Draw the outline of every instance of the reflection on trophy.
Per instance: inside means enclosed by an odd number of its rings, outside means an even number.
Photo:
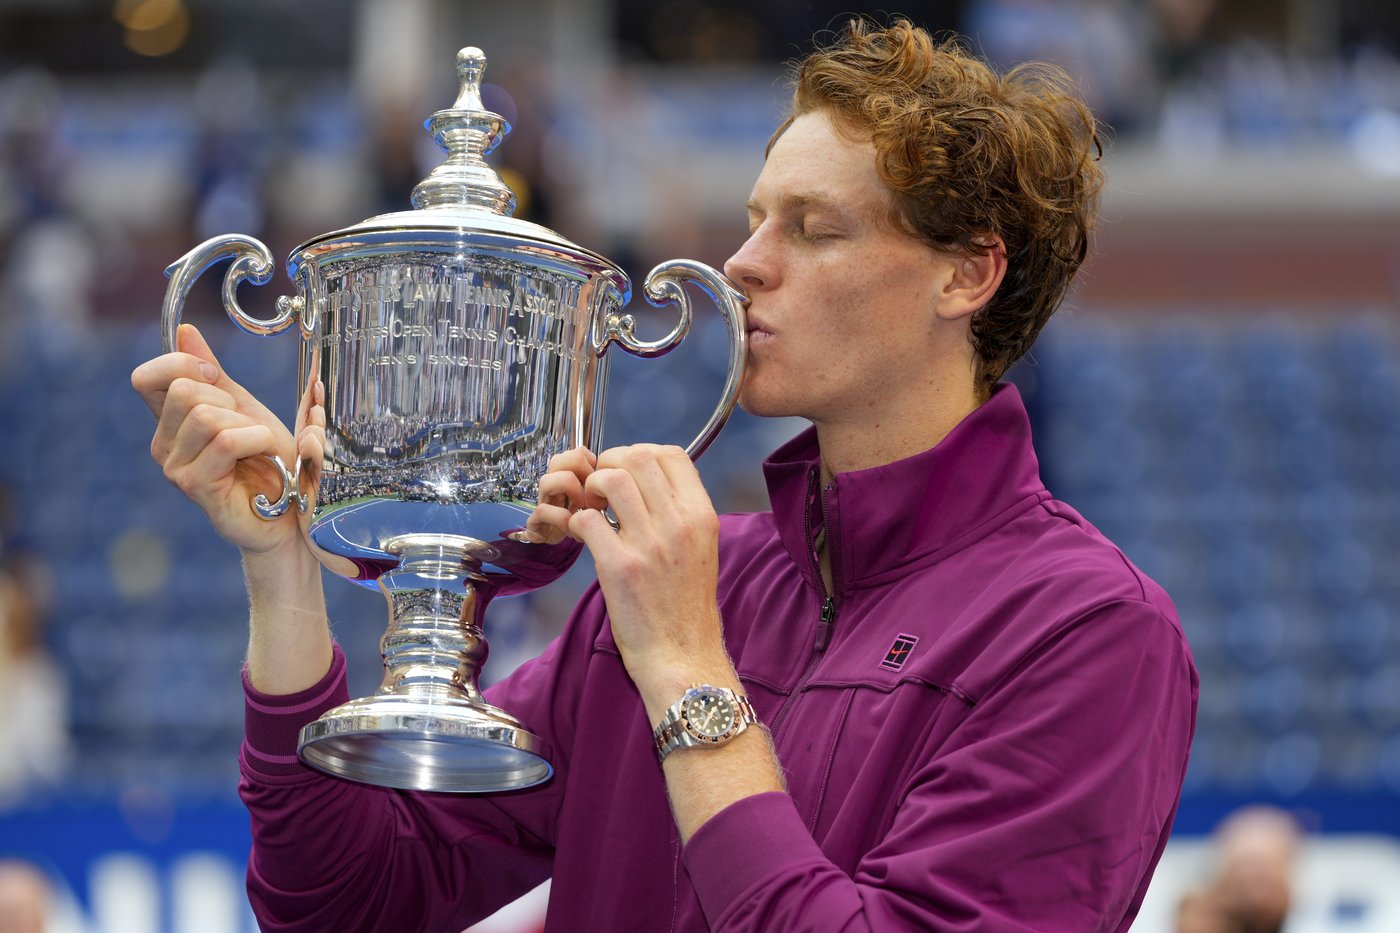
[[[688,452],[697,457],[717,434],[735,403],[745,355],[742,294],[718,271],[687,259],[662,263],[646,278],[645,293],[651,305],[675,304],[680,319],[670,334],[651,342],[634,333],[630,279],[614,264],[543,227],[513,218],[515,196],[483,159],[511,129],[480,101],[484,54],[469,47],[456,56],[461,90],[452,108],[436,112],[425,125],[449,158],[413,189],[413,210],[378,216],[297,246],[287,263],[297,294],[277,299],[277,316],[260,321],[241,310],[235,292],[240,282],[267,283],[275,264],[266,246],[246,236],[224,235],[201,244],[170,267],[162,321],[166,352],[172,351],[184,301],[196,277],[216,263],[228,259],[222,298],[232,320],[250,333],[270,335],[298,326],[303,337],[299,384],[324,383],[325,435],[322,462],[303,461],[290,470],[273,456],[284,487],[276,499],[258,495],[252,508],[271,521],[295,506],[312,548],[330,570],[386,594],[392,617],[381,644],[386,676],[376,694],[337,707],[301,730],[299,754],[306,763],[332,774],[384,786],[455,793],[527,788],[553,773],[545,743],[507,713],[485,702],[476,683],[488,651],[482,625],[489,600],[547,584],[565,572],[579,550],[574,543],[542,544],[524,530],[550,457],[578,445],[599,448],[610,343],[643,357],[665,354],[685,336],[692,316],[686,283],[698,285],[722,311],[731,332],[729,370],[721,401]]]

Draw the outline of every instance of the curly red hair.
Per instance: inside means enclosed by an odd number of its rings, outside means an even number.
[[[985,254],[996,236],[1005,246],[1008,272],[994,296],[972,319],[970,337],[976,356],[976,389],[984,399],[1009,367],[1028,352],[1085,258],[1103,183],[1098,125],[1066,73],[1052,64],[1024,64],[1001,75],[952,40],[938,41],[903,19],[882,28],[853,19],[832,45],[813,52],[796,64],[791,114],[773,135],[774,142],[798,115],[820,110],[831,116],[838,127],[873,139],[879,175],[893,193],[894,218],[908,232],[942,251]]]

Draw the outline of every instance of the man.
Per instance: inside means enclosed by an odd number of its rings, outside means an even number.
[[[1093,119],[1052,69],[1021,70],[1005,76],[902,21],[880,31],[860,24],[800,65],[792,118],[777,131],[748,205],[752,234],[725,269],[749,294],[750,351],[742,404],[759,415],[802,415],[814,425],[765,462],[773,513],[717,517],[692,465],[678,449],[642,446],[556,457],[530,528],[544,537],[576,536],[592,550],[599,575],[555,643],[488,693],[556,749],[556,777],[536,789],[481,798],[391,792],[324,777],[297,763],[298,728],[346,697],[342,657],[328,635],[316,566],[290,521],[262,524],[248,514],[252,454],[293,451],[293,439],[220,370],[193,328],[182,329],[181,350],[140,367],[132,379],[159,418],[152,451],[167,473],[243,551],[252,607],[243,794],[254,819],[249,891],[266,930],[456,930],[551,876],[550,927],[563,930],[1125,930],[1136,912],[1174,816],[1194,721],[1196,676],[1170,601],[1086,522],[1041,486],[1019,395],[996,381],[1030,346],[1081,262],[1100,183]]]

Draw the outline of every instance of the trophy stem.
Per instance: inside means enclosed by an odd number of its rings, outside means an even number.
[[[490,651],[479,620],[492,593],[480,590],[463,571],[464,558],[438,552],[402,553],[400,567],[381,576],[377,583],[389,602],[391,620],[380,646],[386,673],[378,693],[420,697],[453,696],[483,703],[478,685],[479,673]]]
[[[443,792],[491,792],[528,787],[548,779],[552,772],[545,743],[504,711],[485,702],[476,681],[489,650],[480,624],[493,590],[480,574],[481,561],[491,559],[496,549],[475,539],[452,535],[418,534],[401,536],[386,543],[385,550],[400,557],[398,566],[380,576],[379,585],[389,602],[392,619],[380,644],[386,673],[378,693],[334,708],[301,730],[299,753],[305,763],[337,776],[387,787]]]

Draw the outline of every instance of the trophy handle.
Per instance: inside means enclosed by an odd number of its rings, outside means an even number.
[[[195,280],[212,266],[224,260],[233,260],[224,277],[222,293],[225,309],[236,325],[246,332],[258,335],[273,335],[285,331],[295,323],[304,307],[303,298],[282,296],[277,299],[277,316],[269,320],[255,319],[242,310],[236,299],[236,287],[246,279],[257,285],[267,284],[274,270],[274,260],[267,246],[257,239],[239,234],[228,234],[212,238],[197,246],[166,268],[164,274],[170,281],[165,296],[162,311],[163,351],[169,353],[175,349],[176,335],[185,301]]]
[[[245,279],[258,286],[268,282],[276,265],[267,245],[254,238],[238,234],[229,234],[212,238],[197,246],[166,268],[164,274],[169,280],[162,307],[162,332],[163,352],[169,353],[175,350],[184,304],[195,280],[212,266],[224,260],[233,260],[225,274],[222,289],[223,304],[229,316],[240,329],[256,335],[274,335],[289,329],[301,316],[304,306],[304,298],[283,296],[276,299],[277,316],[268,320],[255,319],[243,311],[236,298],[236,289]],[[250,503],[255,513],[265,520],[275,520],[285,513],[293,500],[303,512],[308,503],[299,492],[300,463],[290,472],[278,455],[263,455],[263,459],[275,468],[281,479],[283,487],[280,497],[274,502],[260,492]]]
[[[644,295],[653,308],[675,303],[679,310],[679,321],[669,333],[652,342],[636,337],[634,316],[614,309],[602,323],[602,334],[594,337],[595,352],[601,353],[611,341],[632,354],[647,358],[661,356],[675,348],[688,332],[692,318],[691,299],[683,286],[693,282],[713,301],[724,317],[730,333],[730,347],[728,371],[720,401],[699,433],[685,448],[692,460],[699,458],[711,444],[732,413],[742,381],[746,357],[747,338],[744,307],[746,297],[732,281],[713,267],[693,260],[675,259],[660,264],[651,271],[644,284]]]

